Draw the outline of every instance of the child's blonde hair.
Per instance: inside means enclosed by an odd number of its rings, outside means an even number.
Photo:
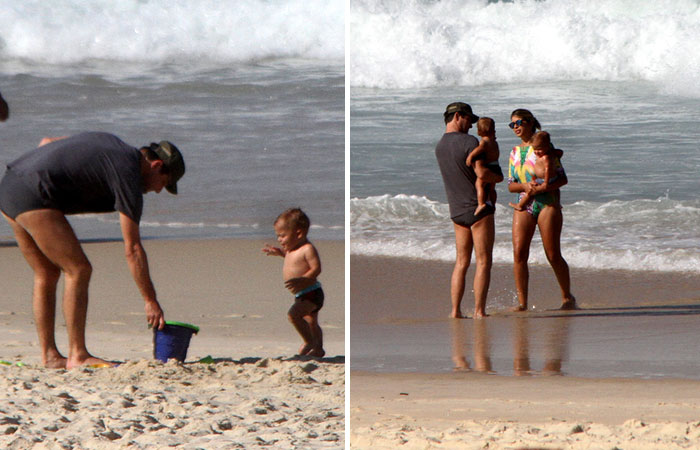
[[[551,139],[550,134],[546,131],[540,131],[535,134],[532,139],[532,144],[533,148],[546,148],[550,151],[553,147],[551,143]]]
[[[495,124],[494,120],[488,117],[481,117],[477,122],[477,132],[479,136],[486,136],[491,135],[495,133]]]
[[[308,233],[310,226],[310,221],[307,215],[299,208],[289,208],[282,213],[278,216],[274,223],[275,225],[283,221],[287,228],[294,229],[298,229],[303,230],[304,234]]]

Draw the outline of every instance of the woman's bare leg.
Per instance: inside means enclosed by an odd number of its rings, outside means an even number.
[[[528,304],[528,291],[529,279],[528,262],[530,246],[536,227],[536,222],[533,216],[527,212],[521,211],[515,211],[513,216],[512,237],[514,256],[514,276],[519,305],[513,309],[519,311],[526,311]]]
[[[568,265],[561,253],[560,237],[563,225],[563,215],[561,209],[553,207],[547,207],[542,210],[539,216],[538,224],[546,256],[554,272],[561,290],[562,300],[561,309],[569,310],[576,309],[576,301],[570,290],[570,274]]]

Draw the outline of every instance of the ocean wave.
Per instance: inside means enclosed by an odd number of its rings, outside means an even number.
[[[564,229],[562,235],[562,251],[571,267],[617,269],[641,271],[700,272],[700,230],[696,229],[700,218],[700,200],[680,201],[662,197],[657,199],[599,202],[582,201],[564,206]],[[356,254],[450,261],[454,260],[454,238],[447,205],[421,196],[397,195],[378,196],[350,199],[351,253]],[[512,263],[511,224],[512,209],[499,203],[496,214],[496,240],[493,260],[498,263]],[[548,264],[537,233],[532,245],[530,261],[534,264]]]
[[[344,2],[340,0],[322,0],[311,2],[300,0],[194,0],[123,0],[118,2],[107,0],[66,0],[53,2],[0,0],[0,57],[42,63],[69,65],[91,60],[162,63],[191,63],[203,60],[222,64],[271,58],[301,58],[342,61],[344,57]]]
[[[634,2],[623,0],[581,2],[577,0],[517,0],[513,1],[457,0],[402,0],[394,2],[379,0],[355,0],[350,11],[351,85],[361,87],[392,88],[415,88],[458,85],[473,86],[497,83],[584,80],[624,81],[637,80],[656,82],[672,93],[700,96],[700,55],[693,46],[700,40],[700,4],[695,0],[676,0],[668,2]]]

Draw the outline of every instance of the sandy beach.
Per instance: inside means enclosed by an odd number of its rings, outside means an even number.
[[[351,376],[351,449],[390,449],[395,448],[418,449],[612,449],[697,449],[700,444],[700,382],[685,380],[587,379],[572,377],[509,377],[471,373],[457,373],[436,375],[416,374],[378,374],[352,371]]]
[[[198,240],[184,241],[154,240],[145,242],[152,276],[167,319],[195,324],[202,330],[192,338],[185,364],[154,362],[152,333],[145,325],[143,303],[127,268],[121,242],[85,243],[84,248],[93,265],[87,328],[88,349],[95,355],[123,363],[115,368],[83,368],[66,371],[42,369],[31,312],[31,272],[15,246],[0,246],[0,270],[3,276],[0,328],[5,337],[0,359],[12,365],[1,364],[0,448],[92,449],[101,448],[247,448],[251,446],[270,446],[278,448],[339,448],[345,444],[344,397],[345,393],[344,338],[344,246],[342,242],[315,241],[323,262],[322,281],[327,300],[319,316],[324,332],[326,357],[320,359],[294,358],[301,341],[285,316],[292,299],[281,283],[281,258],[267,257],[260,250],[265,242],[250,240]],[[65,327],[59,312],[57,320],[58,348],[66,349]],[[210,355],[209,363],[197,362]]]
[[[492,316],[484,320],[448,320],[450,262],[356,256],[351,256],[351,338],[352,358],[350,410],[351,444],[352,449],[385,448],[486,448],[523,449],[616,448],[633,449],[700,448],[700,377],[697,372],[700,356],[696,343],[700,324],[700,282],[692,274],[593,270],[572,270],[572,286],[582,309],[571,313],[555,311],[560,299],[550,267],[531,266],[532,305],[537,308],[526,315],[506,312],[515,303],[510,266],[494,266],[487,312]],[[472,299],[468,291],[462,311],[471,314]]]

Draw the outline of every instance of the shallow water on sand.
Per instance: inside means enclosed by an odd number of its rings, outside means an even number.
[[[546,312],[527,317],[508,316],[492,317],[485,320],[455,319],[428,321],[404,321],[393,323],[352,324],[352,369],[381,372],[419,372],[440,373],[454,370],[477,371],[513,376],[534,376],[561,375],[583,377],[677,378],[700,379],[697,368],[700,354],[697,344],[697,330],[700,326],[700,305],[672,307],[613,309],[589,309],[570,313]]]

